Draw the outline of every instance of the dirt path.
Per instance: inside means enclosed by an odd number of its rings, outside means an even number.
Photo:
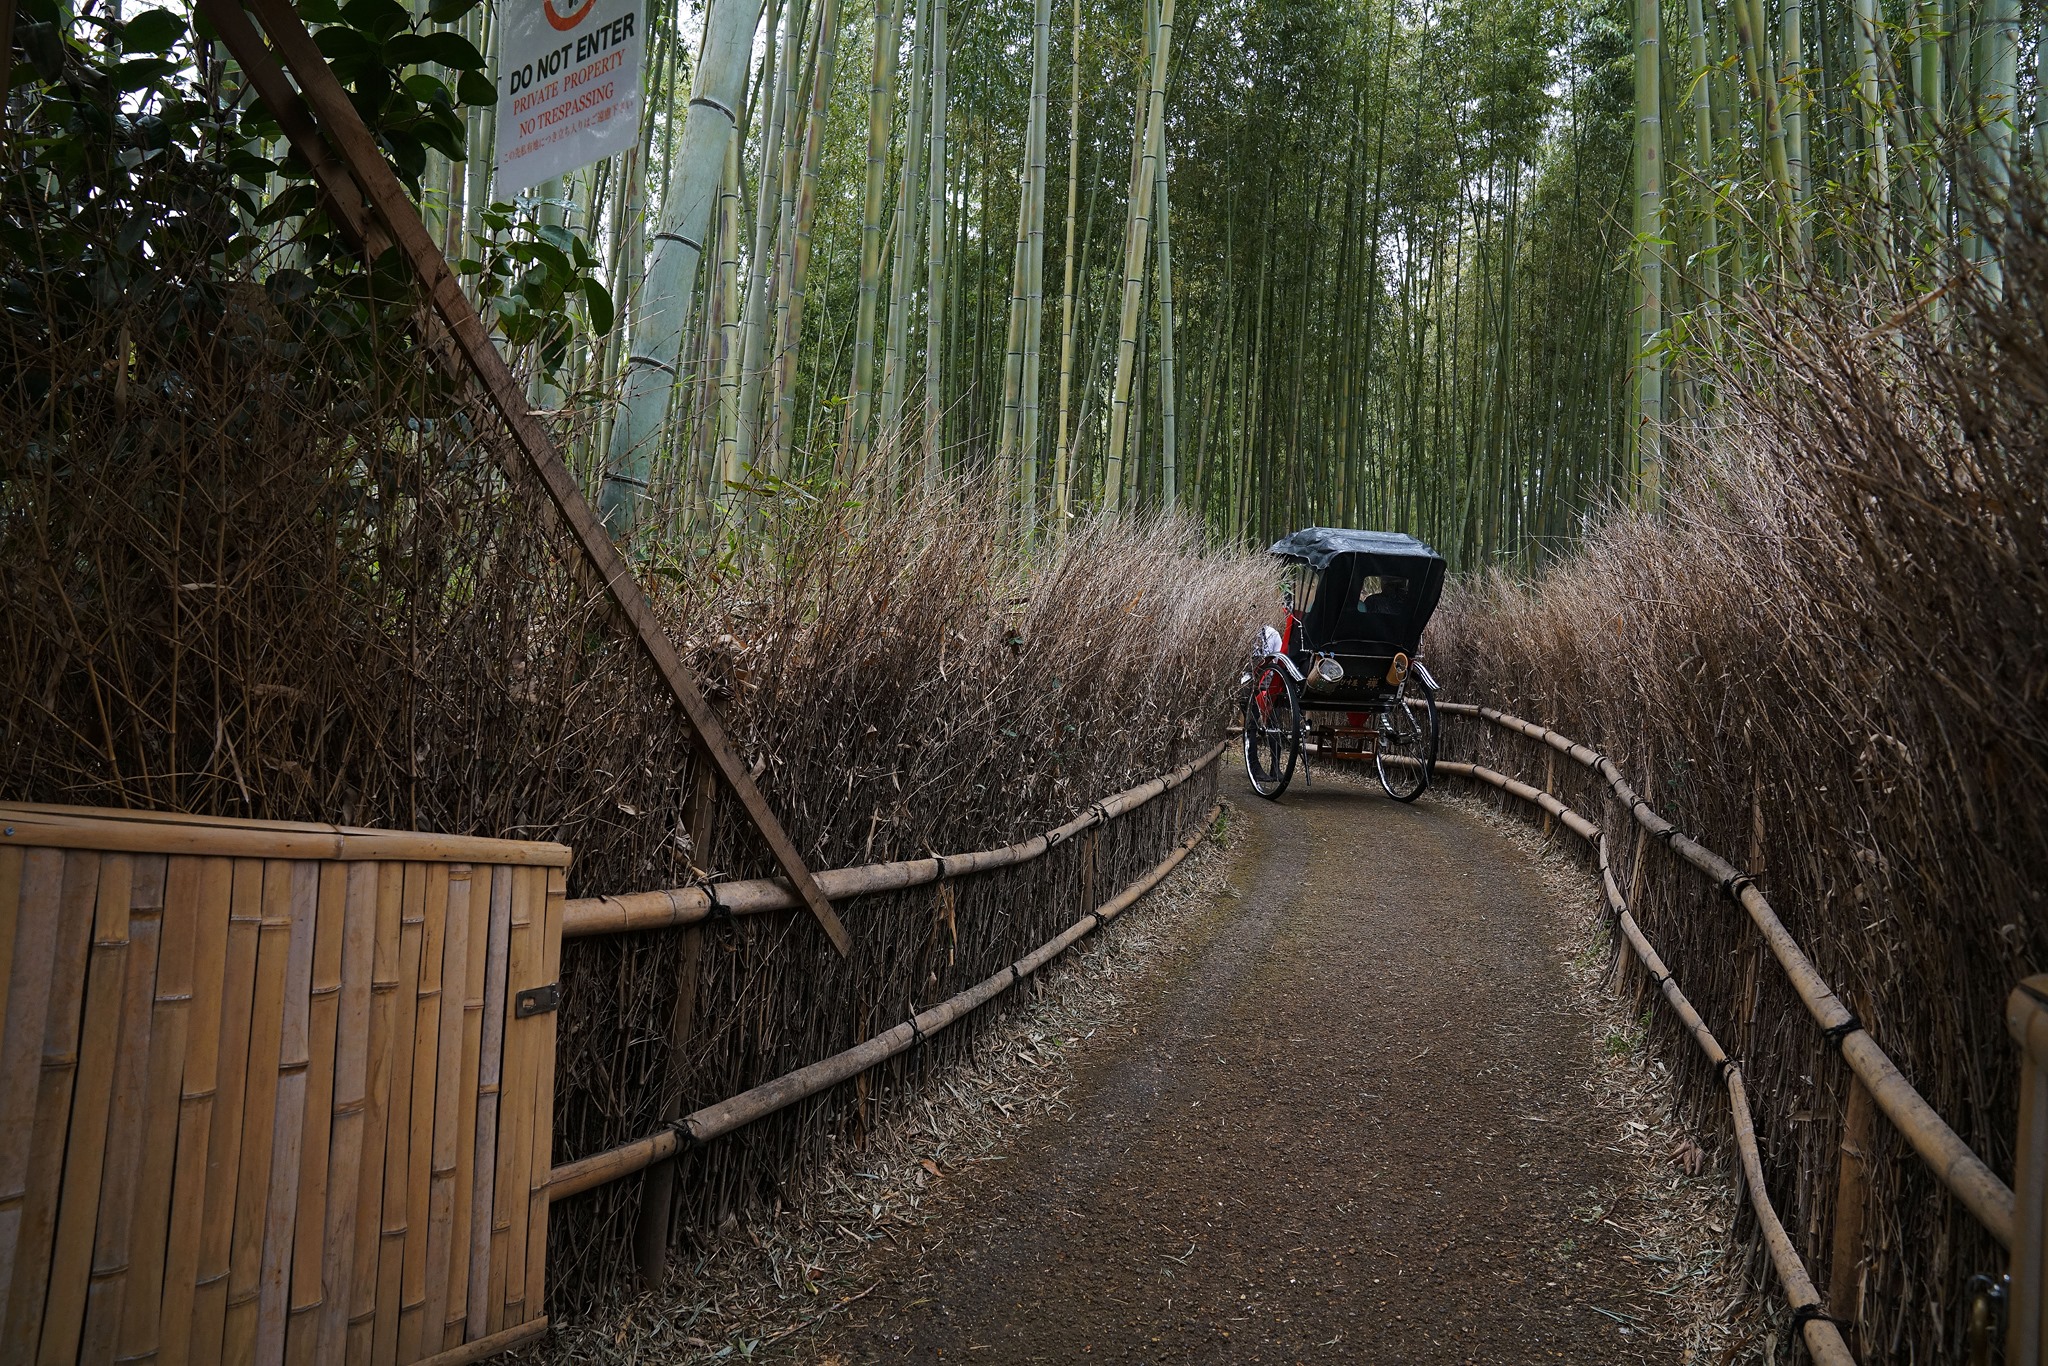
[[[1321,784],[1270,806],[1250,794],[1228,783],[1237,830],[1227,893],[1238,898],[1189,966],[1146,1002],[1132,1035],[1089,1043],[1066,1116],[1027,1128],[1004,1159],[954,1183],[936,1247],[879,1258],[876,1287],[806,1353],[827,1361],[927,1360],[1201,1362],[1599,1362],[1667,1360],[1650,1274],[1612,1224],[1627,1165],[1587,1114],[1585,1083],[1599,1063],[1583,1018],[1568,1006],[1550,890],[1525,856],[1472,816],[1440,803],[1403,807],[1355,785]]]

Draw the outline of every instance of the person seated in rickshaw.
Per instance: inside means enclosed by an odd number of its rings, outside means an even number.
[[[1405,616],[1409,607],[1409,585],[1405,578],[1367,574],[1361,577],[1357,606],[1360,612]]]

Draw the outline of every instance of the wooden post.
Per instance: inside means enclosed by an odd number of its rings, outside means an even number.
[[[2044,1286],[2048,1278],[2048,1144],[2048,1010],[2048,976],[2034,976],[2017,986],[2007,999],[2006,1020],[2009,1034],[2020,1047],[2020,1090],[2015,1161],[2016,1219],[2009,1266],[2010,1278],[2005,1355],[2008,1366],[2041,1366],[2043,1355]]]
[[[264,32],[258,36],[238,0],[199,0],[198,4],[320,182],[342,223],[370,250],[385,232],[414,272],[425,300],[445,331],[428,339],[445,343],[473,378],[483,399],[499,414],[522,460],[507,470],[515,479],[529,473],[542,488],[580,545],[587,565],[667,686],[696,736],[698,752],[709,758],[738,798],[792,885],[842,956],[851,951],[847,932],[724,733],[722,724],[655,615],[653,605],[586,500],[468,297],[290,0],[252,0]],[[280,61],[300,85],[296,97],[282,77]]]
[[[1860,1321],[1863,1288],[1860,1272],[1874,1104],[1865,1084],[1852,1072],[1843,1121],[1833,1243],[1830,1263],[1827,1311],[1849,1334]]]
[[[687,1049],[693,1033],[701,967],[703,931],[698,925],[683,930],[661,1110],[663,1124],[672,1124],[683,1115],[681,1083]],[[657,1290],[664,1281],[673,1209],[675,1158],[653,1164],[642,1178],[641,1198],[633,1239],[639,1279],[643,1290]],[[688,820],[693,860],[710,865],[709,847],[714,833],[715,779],[710,767],[701,765],[689,804]]]
[[[1555,763],[1557,752],[1552,746],[1545,744],[1545,767],[1543,790],[1555,796]],[[1547,841],[1552,832],[1552,816],[1546,808],[1542,817],[1542,833]],[[1547,711],[1546,728],[1554,728],[1557,720],[1554,698]]]

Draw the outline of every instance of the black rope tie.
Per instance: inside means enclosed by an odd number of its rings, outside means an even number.
[[[933,859],[937,869],[937,880],[943,882],[949,877],[945,856],[941,854],[934,854]]]
[[[1717,1079],[1725,1082],[1729,1072],[1739,1070],[1734,1059],[1724,1055],[1716,1064]]]
[[[1722,881],[1720,889],[1732,899],[1739,901],[1744,889],[1755,886],[1755,878],[1749,874],[1744,872],[1731,875]]]
[[[1826,1313],[1820,1304],[1815,1303],[1794,1307],[1790,1325],[1793,1333],[1799,1333],[1807,1323],[1817,1321],[1829,1323],[1839,1328],[1847,1326],[1843,1321]]]
[[[906,1021],[913,1032],[912,1047],[921,1047],[924,1043],[926,1038],[919,1024],[918,1012],[914,1012]]]
[[[688,247],[694,251],[701,253],[703,249],[702,244],[681,234],[668,231],[661,231],[654,234],[656,240],[674,242]]]
[[[716,885],[707,881],[700,884],[708,900],[707,920],[714,924],[731,921],[733,917],[731,908],[720,901],[717,894]]]
[[[1862,1020],[1851,1010],[1844,1021],[1828,1028],[1823,1031],[1823,1038],[1837,1054],[1841,1052],[1845,1038],[1852,1033],[1861,1031],[1864,1027]]]
[[[1675,826],[1668,825],[1663,829],[1656,832],[1656,837],[1669,845],[1673,843],[1679,832]]]

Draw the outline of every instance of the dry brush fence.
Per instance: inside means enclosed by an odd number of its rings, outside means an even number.
[[[1475,717],[1565,755],[1600,779],[1612,797],[1601,805],[1609,816],[1636,827],[1633,855],[1621,875],[1631,883],[1631,897],[1621,893],[1606,831],[1552,795],[1556,766],[1548,765],[1543,788],[1524,783],[1481,763],[1443,760],[1440,771],[1484,783],[1541,808],[1594,847],[1610,912],[1650,986],[1663,995],[1729,1095],[1741,1168],[1764,1246],[1793,1311],[1792,1322],[1817,1362],[1852,1362],[1841,1330],[1853,1329],[1861,1311],[1862,1216],[1867,1189],[1873,1103],[1987,1232],[2008,1250],[2015,1248],[2016,1207],[2014,1194],[1905,1079],[1852,1010],[1843,1004],[1787,930],[1752,877],[1680,831],[1651,808],[1607,758],[1552,730],[1486,707],[1455,703],[1442,706],[1448,714]],[[1646,851],[1655,840],[1700,874],[1746,913],[1784,978],[1851,1073],[1844,1115],[1835,1235],[1827,1273],[1829,1293],[1824,1302],[1771,1201],[1740,1062],[1725,1051],[1633,916],[1629,902],[1644,889]]]

